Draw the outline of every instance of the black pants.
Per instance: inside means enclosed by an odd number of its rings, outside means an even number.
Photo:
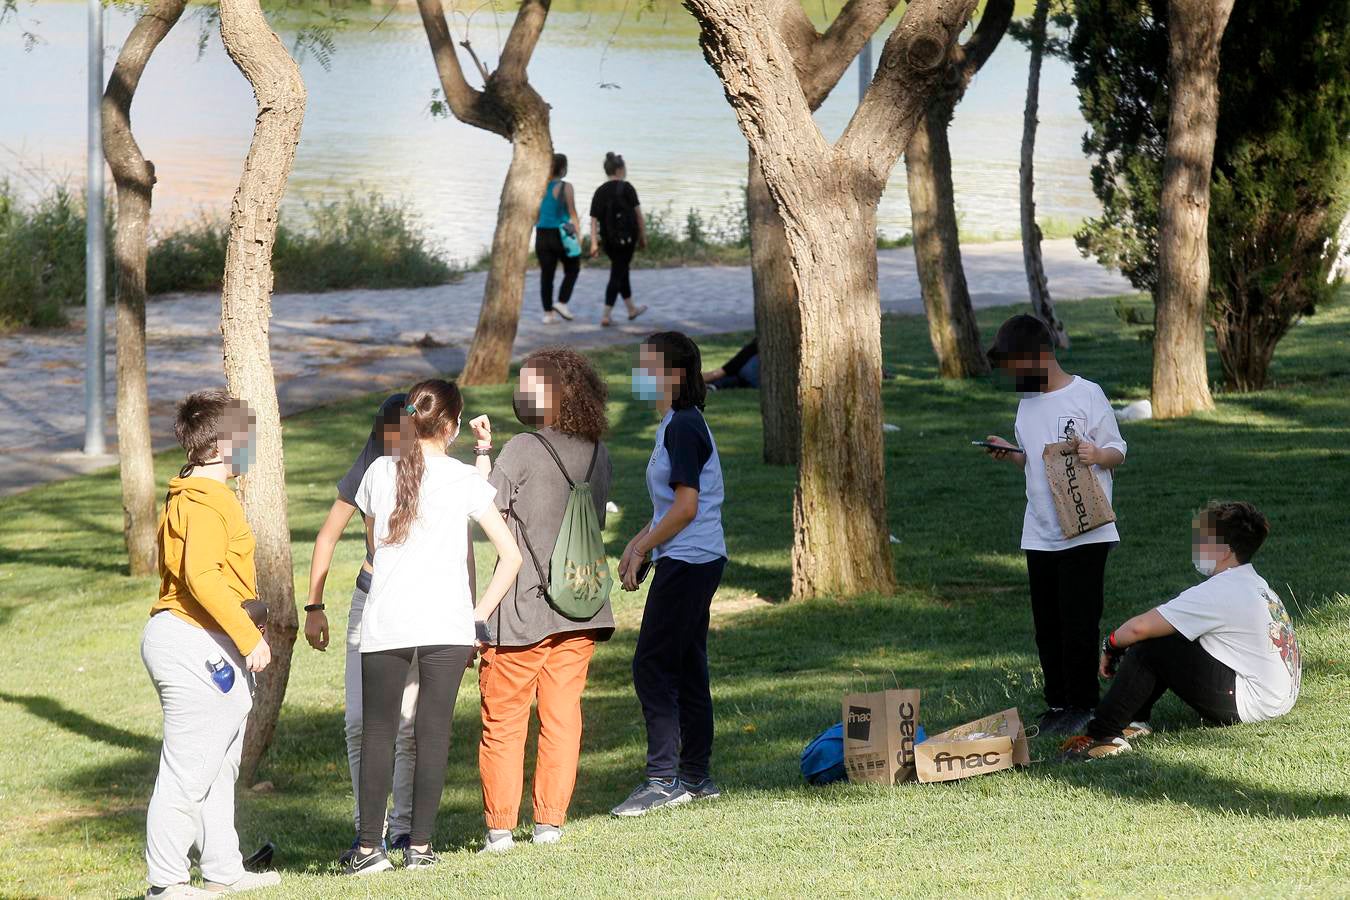
[[[411,834],[412,845],[422,845],[430,842],[444,786],[454,707],[460,683],[473,648],[467,646],[437,645],[364,653],[361,657],[363,731],[362,735],[359,798],[361,829],[359,837],[362,847],[380,846],[386,806],[392,787],[394,751],[402,694],[415,651],[419,669],[419,688],[414,735],[418,757],[415,764]]]
[[[1196,642],[1188,640],[1179,633],[1143,641],[1129,647],[1119,664],[1117,672],[1087,728],[1088,734],[1099,739],[1118,737],[1131,721],[1149,721],[1154,705],[1169,688],[1206,720],[1225,725],[1235,724],[1239,721],[1235,699],[1235,672],[1213,657]]]
[[[561,262],[564,274],[558,293],[557,303],[568,304],[580,269],[580,257],[572,257],[567,255],[558,229],[548,228],[536,229],[535,250],[541,272],[541,296],[542,306],[545,312],[552,311],[554,303],[553,296],[553,282],[557,265]]]
[[[643,709],[648,739],[647,776],[668,779],[678,775],[694,782],[709,775],[714,729],[707,651],[710,603],[721,579],[726,559],[696,565],[665,557],[657,561],[642,620],[633,663],[634,688]]]
[[[1095,543],[1060,551],[1025,550],[1029,580],[1035,637],[1044,678],[1044,695],[1047,706],[1092,710],[1098,699],[1098,668],[1100,644],[1100,621],[1103,611],[1105,562],[1114,543]]]
[[[611,262],[609,278],[605,291],[605,305],[612,308],[620,296],[628,300],[633,296],[629,275],[629,268],[635,252],[635,246],[630,244],[624,247],[605,247],[605,252]]]

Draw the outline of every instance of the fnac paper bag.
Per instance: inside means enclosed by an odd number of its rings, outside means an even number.
[[[964,724],[930,738],[915,747],[915,764],[918,781],[925,783],[955,780],[1004,770],[1017,765],[1028,765],[1030,761],[1028,744],[1018,711],[1014,708]]]
[[[915,738],[918,724],[920,691],[899,689],[874,692],[846,694],[843,699],[844,753],[845,767],[850,781],[892,785],[911,779],[914,773]]]
[[[1050,490],[1059,523],[1066,538],[1072,538],[1115,521],[1115,515],[1101,485],[1089,467],[1076,457],[1079,438],[1071,429],[1066,433],[1066,440],[1046,445],[1043,450],[1043,458]]]

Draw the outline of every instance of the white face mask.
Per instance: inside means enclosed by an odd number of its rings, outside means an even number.
[[[1208,578],[1214,573],[1218,566],[1218,561],[1214,559],[1193,554],[1193,564],[1198,573],[1204,577]]]

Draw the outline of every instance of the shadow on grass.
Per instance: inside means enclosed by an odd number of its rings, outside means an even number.
[[[71,709],[53,698],[37,695],[17,695],[0,691],[0,701],[22,706],[32,715],[43,719],[65,730],[99,743],[158,755],[159,743],[145,736],[99,721],[76,710]]]

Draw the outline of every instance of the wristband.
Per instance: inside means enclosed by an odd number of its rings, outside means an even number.
[[[489,445],[485,447],[481,446],[475,446],[474,450],[475,456],[489,456],[493,448]]]
[[[325,604],[321,602],[317,603],[308,604],[304,606],[304,611],[308,612],[321,611],[325,610]]]
[[[491,642],[491,637],[488,624],[485,620],[475,620],[475,640],[482,643],[486,644]]]
[[[1102,652],[1111,657],[1118,657],[1124,654],[1126,649],[1119,646],[1115,639],[1114,632],[1110,632],[1102,642]]]

